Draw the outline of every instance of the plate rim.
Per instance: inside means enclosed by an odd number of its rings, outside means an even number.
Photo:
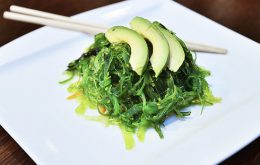
[[[34,153],[30,148],[29,146],[23,144],[23,143],[13,130],[8,127],[8,124],[4,124],[4,120],[0,115],[0,123],[1,125],[8,133],[22,148],[34,161],[40,164],[44,164],[43,162],[38,156],[34,155]],[[40,31],[47,28],[48,27],[41,27],[29,33],[22,35],[24,36],[19,37],[12,41],[0,47],[0,51],[8,45],[15,44],[16,41],[21,39],[22,38],[30,37],[31,35],[35,35],[36,32],[36,34]],[[225,159],[239,151],[240,149],[244,148],[247,144],[251,143],[254,139],[258,138],[260,134],[259,134],[249,138],[251,140],[247,141],[244,141],[244,144],[237,147],[237,149],[232,152],[221,160],[218,162],[225,160]],[[97,10],[101,10],[104,8],[111,7],[109,6],[114,6],[118,5],[120,8],[120,5],[128,1],[123,1],[121,2],[120,2],[97,8],[80,13],[73,16],[74,17],[78,17],[76,16],[82,15],[89,12],[94,12]],[[258,43],[249,38],[246,37],[214,21],[213,22],[225,28],[225,30],[228,30],[252,42],[258,44]],[[211,20],[210,19],[182,5],[178,3],[170,1],[171,0],[166,0],[161,2],[165,3],[163,2],[169,2],[174,3],[185,8],[190,11],[203,17],[209,20]],[[252,102],[256,104],[257,106],[257,101],[255,98]],[[0,109],[5,109],[1,104],[0,105]],[[229,113],[234,113],[238,111],[233,111]],[[240,108],[238,109],[242,109],[244,108]]]

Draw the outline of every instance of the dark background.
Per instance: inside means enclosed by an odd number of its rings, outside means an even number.
[[[176,0],[176,1],[193,10],[245,36],[259,43],[260,41],[260,0]],[[117,2],[120,0],[53,0],[49,1],[45,0],[0,0],[0,14],[2,15],[3,11],[8,10],[9,6],[13,4],[59,14],[69,16],[95,8]],[[35,164],[30,158],[8,134],[0,125],[0,164]],[[0,46],[5,44],[20,36],[40,27],[41,26],[5,20],[0,15]],[[260,137],[237,153],[223,162],[221,164],[234,165],[260,165]]]

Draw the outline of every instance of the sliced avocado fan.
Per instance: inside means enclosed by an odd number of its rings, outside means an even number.
[[[179,69],[183,62],[185,58],[185,54],[183,49],[181,45],[174,35],[169,32],[168,30],[161,26],[162,25],[158,22],[154,22],[153,24],[162,32],[164,36],[167,40],[169,45],[170,51],[170,56],[168,66],[169,70],[174,71],[172,72],[177,72],[178,68]]]
[[[129,62],[132,68],[138,75],[142,75],[146,68],[149,56],[148,53],[148,47],[146,42],[144,38],[145,38],[151,42],[153,50],[150,60],[154,73],[157,78],[166,65],[172,72],[177,72],[180,67],[185,59],[185,53],[180,42],[178,40],[176,36],[169,31],[162,25],[158,22],[154,22],[152,23],[148,20],[144,18],[140,17],[135,17],[130,23],[132,30],[126,27],[120,26],[116,26],[108,29],[105,35],[109,42],[114,43],[126,43],[130,45],[131,51]]]
[[[107,30],[107,31],[105,34],[106,38],[112,43],[121,43],[123,42],[129,44],[129,45],[131,49],[131,55],[129,61],[130,64],[132,68],[138,75],[142,75],[142,74],[146,68],[146,67],[148,60],[148,47],[146,42],[144,38],[139,34],[135,31],[126,27],[120,26],[116,26]]]
[[[151,42],[153,49],[152,55],[150,59],[151,64],[153,69],[155,73],[155,76],[158,77],[158,76],[167,64],[169,57],[169,46],[167,40],[164,36],[162,32],[154,25],[148,20],[141,17],[135,17],[130,23],[131,28],[143,36]]]

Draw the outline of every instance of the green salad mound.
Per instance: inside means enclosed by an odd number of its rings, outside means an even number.
[[[68,67],[66,71],[71,77],[63,82],[71,82],[74,76],[79,78],[71,83],[69,90],[72,94],[71,98],[78,98],[80,105],[78,109],[82,114],[87,106],[95,106],[100,114],[108,119],[117,123],[124,129],[124,132],[138,132],[141,141],[145,137],[139,133],[144,133],[147,128],[154,128],[160,137],[163,138],[161,127],[166,119],[170,116],[175,115],[181,118],[190,115],[191,112],[183,111],[184,108],[194,105],[199,105],[206,106],[220,101],[220,99],[213,96],[208,84],[205,78],[210,75],[210,72],[196,65],[195,60],[192,54],[182,41],[173,34],[179,41],[185,53],[185,59],[177,72],[170,71],[166,66],[157,78],[149,61],[144,72],[140,75],[133,71],[129,63],[129,59],[131,54],[131,47],[126,43],[119,43],[115,44],[108,41],[103,32],[95,36],[95,42],[83,53],[81,57],[76,60],[69,63]],[[149,56],[152,52],[151,43],[147,42],[149,49]]]

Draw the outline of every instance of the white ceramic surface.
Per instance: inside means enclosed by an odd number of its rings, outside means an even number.
[[[127,165],[140,164],[213,164],[223,160],[253,140],[260,135],[260,101],[260,89],[259,85],[260,79],[260,48],[259,44],[232,31],[170,0],[158,1],[136,1],[127,1],[86,12],[76,16],[75,18],[96,21],[110,25],[126,25],[136,15],[159,21],[176,32],[179,37],[193,41],[214,45],[228,49],[228,55],[217,55],[198,53],[198,64],[210,70],[213,74],[208,80],[216,96],[222,97],[222,103],[206,108],[201,116],[199,107],[191,107],[192,115],[184,120],[177,120],[173,117],[167,120],[163,129],[165,137],[162,141],[153,130],[149,130],[144,143],[137,142],[135,149],[128,151],[124,149],[124,142],[120,131],[116,126],[105,127],[99,123],[87,121],[75,114],[74,110],[77,105],[77,102],[65,100],[67,96],[66,85],[59,85],[58,82],[64,78],[62,74],[69,62],[80,56],[84,49],[93,41],[92,37],[84,34],[46,27],[39,29],[17,39],[0,48],[0,123],[31,157],[37,164],[93,164],[97,165],[110,164],[118,165],[123,164]]]

